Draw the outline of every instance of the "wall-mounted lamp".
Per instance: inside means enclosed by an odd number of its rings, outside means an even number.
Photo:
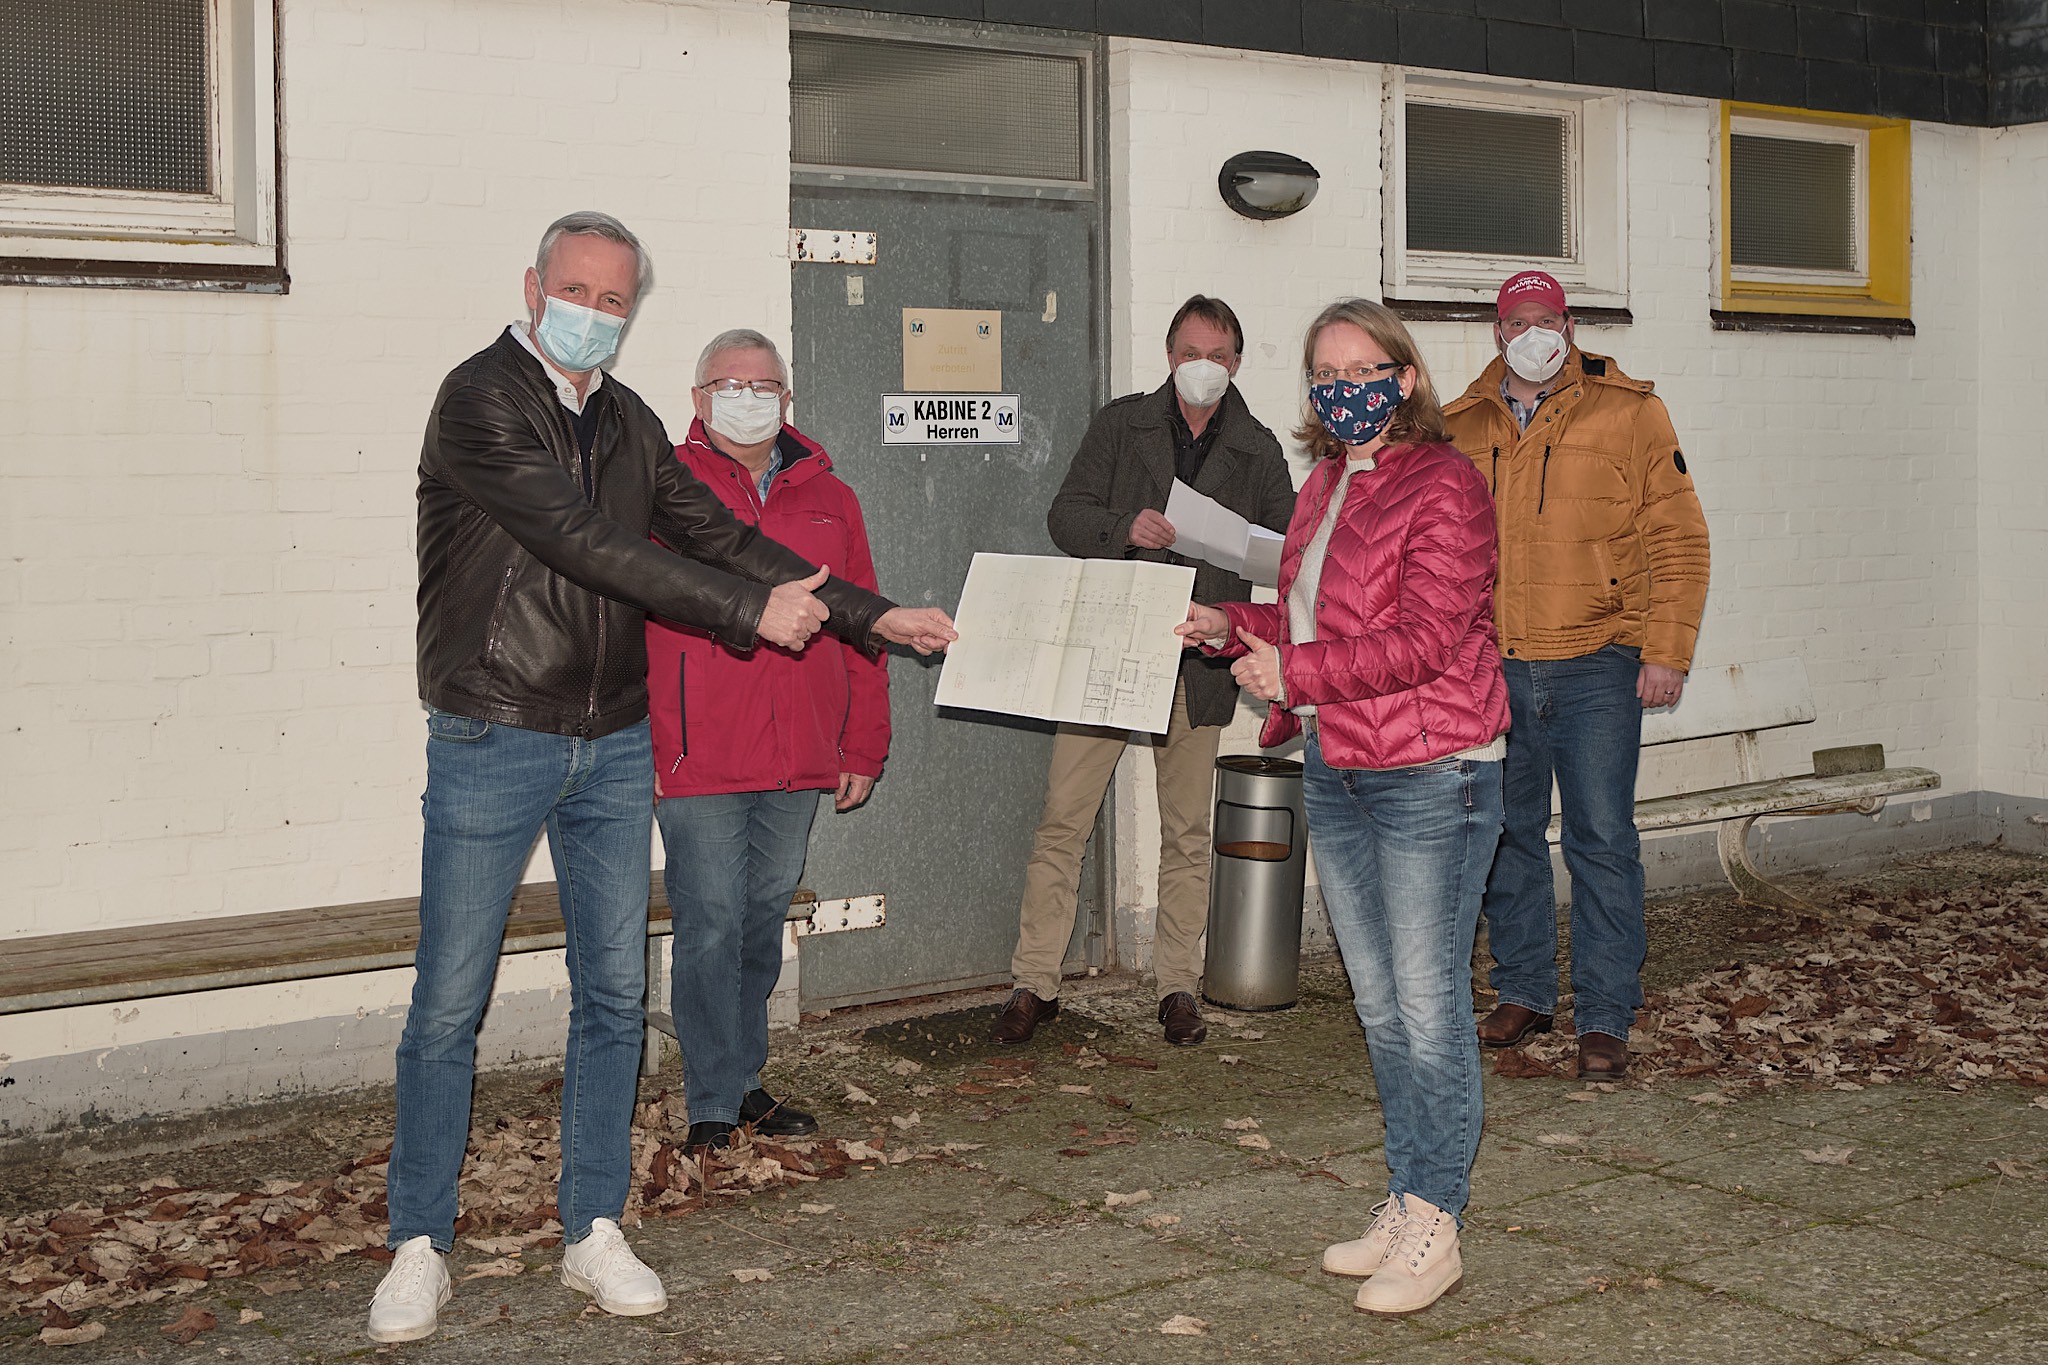
[[[1271,151],[1245,151],[1226,160],[1218,176],[1218,189],[1225,203],[1238,214],[1258,220],[1280,219],[1300,211],[1314,199],[1319,185],[1319,174],[1311,164],[1294,156]]]

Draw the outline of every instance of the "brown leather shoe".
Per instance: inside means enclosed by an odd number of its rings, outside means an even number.
[[[1477,1024],[1479,1043],[1488,1048],[1502,1048],[1515,1045],[1532,1033],[1549,1033],[1553,1026],[1553,1016],[1536,1012],[1520,1005],[1503,1002]]]
[[[991,1030],[990,1039],[997,1044],[1011,1045],[1029,1042],[1039,1024],[1057,1016],[1059,1009],[1058,999],[1043,1001],[1028,989],[1019,988],[1014,990]]]
[[[1626,1074],[1630,1058],[1625,1041],[1604,1033],[1588,1032],[1579,1034],[1577,1075],[1580,1079],[1603,1080],[1621,1079]]]
[[[1194,995],[1185,991],[1177,991],[1161,999],[1158,1010],[1158,1020],[1164,1027],[1165,1041],[1177,1046],[1193,1046],[1202,1043],[1206,1037],[1207,1030]]]

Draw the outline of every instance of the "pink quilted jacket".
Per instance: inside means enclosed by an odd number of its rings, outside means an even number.
[[[1421,764],[1489,742],[1509,728],[1509,710],[1491,603],[1497,563],[1495,526],[1489,489],[1471,461],[1448,443],[1389,447],[1378,454],[1376,468],[1354,474],[1324,562],[1316,611],[1316,640],[1296,645],[1288,639],[1286,600],[1308,543],[1320,525],[1341,471],[1341,461],[1321,461],[1297,496],[1282,555],[1279,604],[1218,603],[1233,623],[1280,647],[1286,704],[1315,703],[1324,761],[1336,768],[1384,769]],[[1275,704],[1259,741],[1270,748],[1300,733],[1300,718]],[[1219,653],[1243,654],[1236,643]]]

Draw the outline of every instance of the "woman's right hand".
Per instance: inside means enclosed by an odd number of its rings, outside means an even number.
[[[1219,644],[1228,639],[1230,632],[1229,618],[1219,608],[1191,602],[1186,621],[1175,627],[1176,633],[1192,644],[1208,643]]]

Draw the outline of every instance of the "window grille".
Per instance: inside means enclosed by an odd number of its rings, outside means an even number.
[[[213,193],[208,0],[8,0],[0,6],[0,183],[201,195]]]
[[[1730,136],[1729,176],[1731,259],[1735,266],[1808,272],[1856,272],[1859,268],[1859,196],[1858,149],[1855,143],[1736,134]]]
[[[1572,254],[1571,193],[1571,126],[1569,116],[1544,112],[1515,112],[1414,101],[1406,105],[1406,249],[1521,258],[1563,258]]]
[[[1080,183],[1087,180],[1084,62],[1077,56],[1021,53],[798,30],[792,33],[792,161],[807,166]]]

